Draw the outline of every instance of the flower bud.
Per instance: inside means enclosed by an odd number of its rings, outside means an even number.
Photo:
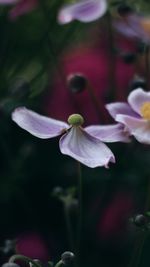
[[[136,47],[137,53],[142,54],[144,54],[146,50],[146,44],[144,42],[141,41],[137,42],[137,49]]]
[[[58,186],[54,188],[52,193],[54,194],[52,195],[59,196],[63,194],[63,188]]]
[[[11,85],[9,90],[11,95],[14,97],[19,98],[24,98],[28,96],[30,91],[30,83],[25,79],[21,77],[17,77],[14,81],[11,82]]]
[[[67,251],[65,252],[61,255],[61,259],[64,265],[69,265],[73,262],[75,257],[74,253],[70,252],[71,251]]]
[[[121,55],[121,56],[123,60],[126,64],[131,64],[135,62],[136,60],[136,54],[134,53],[128,52],[130,53],[125,53]]]
[[[137,217],[134,218],[134,224],[139,227],[145,226],[147,223],[147,219],[143,214],[139,214],[135,216]]]
[[[136,88],[141,88],[146,89],[147,85],[145,79],[138,77],[134,79],[133,79],[130,85],[131,90],[138,89]]]
[[[84,122],[84,121],[83,117],[79,114],[72,114],[74,115],[70,115],[68,119],[68,123],[73,126],[79,126],[83,124]]]
[[[83,75],[79,73],[75,73],[77,74],[72,74],[68,76],[67,80],[68,88],[69,88],[71,92],[76,93],[82,92],[85,88],[86,90],[87,84],[88,83],[86,77]]]
[[[129,5],[121,3],[118,7],[117,10],[119,15],[121,16],[130,15],[128,14],[133,13],[133,10]]]
[[[21,267],[19,265],[13,262],[6,262],[8,263],[4,263],[1,267]]]

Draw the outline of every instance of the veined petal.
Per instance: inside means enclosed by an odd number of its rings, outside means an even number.
[[[149,121],[142,119],[137,119],[137,118],[124,115],[117,115],[116,120],[119,122],[123,123],[134,137],[141,143],[148,144],[150,144],[150,121]]]
[[[86,132],[87,132],[91,135],[99,139],[100,141],[105,142],[130,142],[129,135],[130,134],[126,131],[125,130],[123,125],[119,123],[118,124],[108,125],[98,126],[100,125],[89,126],[85,128]]]
[[[98,19],[103,16],[107,9],[107,5],[106,0],[81,0],[81,1],[74,4],[66,5],[60,9],[58,16],[58,21],[62,24],[68,23],[76,19],[82,22],[90,22]]]
[[[139,88],[135,90],[130,93],[128,97],[128,101],[130,105],[134,111],[141,115],[141,109],[142,105],[146,102],[150,102],[150,92],[147,92],[140,88]]]
[[[92,168],[100,166],[103,166],[108,167],[109,162],[115,162],[115,159],[113,154],[109,148],[103,143],[96,138],[95,138],[87,133],[82,128],[78,127],[72,127],[66,134],[61,137],[60,142],[60,149],[62,153],[70,156],[87,166]]]
[[[116,116],[119,114],[123,114],[127,115],[136,116],[137,118],[137,115],[131,108],[128,103],[122,102],[114,102],[116,103],[112,103],[108,104],[105,106],[108,111],[113,118],[116,119]]]
[[[53,137],[60,135],[63,131],[64,129],[69,128],[69,125],[67,123],[57,120],[46,117],[38,114],[32,111],[25,108],[25,107],[21,107],[16,109],[15,110],[12,114],[12,120],[18,124],[19,126],[33,135],[40,138],[45,139]]]

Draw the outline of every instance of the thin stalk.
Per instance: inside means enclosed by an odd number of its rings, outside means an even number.
[[[109,90],[108,101],[113,101],[115,100],[116,82],[116,57],[114,51],[114,38],[112,26],[112,21],[110,12],[108,11],[106,16],[107,22],[108,35],[109,53]]]
[[[149,57],[149,53],[150,51],[148,43],[146,46],[145,53],[145,74],[147,85],[147,90],[149,90],[149,84],[150,76],[149,78],[150,74],[150,70]]]
[[[100,102],[95,94],[94,89],[90,83],[88,81],[87,87],[88,88],[86,88],[88,92],[94,106],[96,110],[98,116],[101,121],[102,119],[102,112],[103,114],[102,108],[100,104]]]
[[[78,199],[79,203],[78,218],[77,236],[77,246],[76,251],[77,249],[76,255],[77,261],[76,265],[79,267],[79,263],[81,258],[81,242],[82,238],[81,240],[82,226],[82,207],[83,209],[82,200],[82,179],[81,166],[80,162],[77,162],[78,172]]]
[[[64,204],[64,212],[66,223],[67,232],[68,240],[70,246],[70,250],[74,252],[75,254],[74,241],[73,236],[71,223],[69,209],[68,210],[68,206],[65,202]]]
[[[143,249],[144,245],[147,235],[147,231],[146,230],[142,232],[141,232],[139,236],[138,235],[136,242],[135,240],[135,245],[133,253],[130,261],[128,267],[133,267],[131,266],[137,267],[139,266],[141,259]],[[146,198],[145,202],[144,213],[148,210],[149,210],[150,204],[150,179],[148,179],[148,186]]]

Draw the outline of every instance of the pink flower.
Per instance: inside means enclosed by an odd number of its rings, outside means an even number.
[[[79,113],[83,115],[86,119],[85,124],[93,124],[106,123],[110,122],[110,117],[107,111],[104,106],[106,102],[108,102],[107,98],[111,90],[110,85],[109,73],[110,63],[109,50],[106,38],[103,43],[98,41],[95,43],[90,43],[90,46],[85,45],[78,47],[73,48],[68,52],[63,55],[60,59],[59,64],[59,71],[55,74],[52,91],[46,96],[43,107],[48,115],[56,119],[63,120],[67,120],[69,115],[75,113]],[[116,56],[114,65],[115,71],[115,87],[114,98],[119,101],[122,101],[126,99],[129,83],[133,77],[135,70],[134,64],[127,64],[118,56]],[[86,89],[79,93],[72,93],[67,86],[67,77],[75,73],[79,73],[86,77],[93,89],[93,91],[99,103],[100,110],[98,114],[88,92]],[[126,41],[122,39],[118,39],[117,42],[120,47],[125,51],[134,51],[135,46],[130,42]],[[91,39],[97,38],[94,33]]]
[[[128,103],[119,102],[113,103],[106,105],[106,107],[114,119],[118,122],[122,123],[125,127],[126,130],[137,139],[140,143],[149,144],[150,144],[150,92],[145,92],[143,89],[139,88],[130,93],[128,97]]]
[[[117,21],[117,19],[114,23],[114,26],[116,30],[125,36],[131,38],[135,38],[143,41],[146,43],[150,43],[150,23],[150,19],[147,17],[142,16],[135,13],[132,13],[124,17]]]
[[[33,259],[38,259],[42,261],[48,261],[49,259],[49,253],[48,248],[42,237],[42,236],[37,233],[31,232],[32,233],[28,232],[30,233],[25,233],[21,235],[17,238],[16,245],[16,253],[21,254],[25,256],[29,257]]]
[[[0,4],[3,4],[4,5],[17,3],[19,0],[0,0]]]
[[[38,0],[0,0],[0,4],[3,5],[10,5],[14,4],[15,6],[10,10],[9,17],[13,20],[20,16],[29,12],[34,9],[37,5],[38,4]]]
[[[9,14],[9,17],[13,20],[22,15],[27,13],[31,11],[35,8],[36,8],[37,4],[38,4],[38,0],[18,0],[16,5],[12,8]]]
[[[83,129],[81,126],[84,122],[83,117],[78,114],[71,115],[68,119],[68,124],[64,122],[52,119],[38,114],[34,112],[23,107],[16,109],[12,114],[12,119],[22,128],[26,130],[33,135],[37,137],[42,139],[46,139],[62,135],[59,142],[60,150],[62,154],[68,155],[87,166],[92,168],[100,166],[108,167],[108,162],[116,162],[113,154],[111,151],[103,142],[112,142],[121,141],[128,142],[129,140],[127,135],[121,129],[119,124],[117,125],[106,126],[101,128],[101,126],[93,126],[87,127]]]
[[[101,239],[107,240],[113,237],[113,241],[117,241],[117,238],[122,237],[126,232],[128,224],[129,218],[131,215],[134,209],[134,202],[131,193],[123,192],[118,192],[113,198],[106,208],[105,208],[103,213],[98,223],[97,228],[98,234]]]
[[[93,21],[98,19],[104,15],[107,9],[107,4],[106,0],[81,0],[76,3],[66,5],[61,8],[58,15],[58,20],[60,24],[65,24],[70,22],[74,20],[78,20],[85,23]]]

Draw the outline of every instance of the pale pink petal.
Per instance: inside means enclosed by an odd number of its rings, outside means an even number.
[[[147,92],[140,88],[139,88],[135,90],[130,93],[128,97],[128,101],[130,105],[134,111],[141,115],[141,109],[142,105],[146,102],[150,102],[150,92]]]
[[[63,24],[68,23],[74,20],[78,20],[82,22],[90,22],[98,19],[103,16],[107,9],[107,5],[106,0],[82,0],[76,3],[63,6],[60,10],[58,15],[58,19],[59,23]]]
[[[118,114],[124,114],[133,116],[137,116],[137,114],[133,111],[129,105],[130,104],[128,104],[124,102],[114,102],[116,103],[112,103],[108,104],[105,106],[108,111],[113,118],[115,119]]]
[[[19,0],[0,0],[0,4],[4,4],[3,5],[7,4],[11,4],[19,2]]]
[[[70,156],[85,165],[92,168],[100,166],[103,166],[108,167],[109,162],[115,162],[115,159],[113,154],[109,148],[103,143],[96,138],[93,137],[87,133],[82,129],[78,127],[72,127],[66,134],[61,137],[60,142],[60,149],[62,153]]]
[[[25,108],[25,107],[21,107],[16,109],[15,110],[12,114],[12,120],[18,124],[19,126],[33,135],[42,139],[45,139],[57,136],[61,134],[64,130],[69,128],[69,125],[64,122],[49,118],[38,114],[32,111]]]
[[[128,37],[136,38],[134,37],[136,37],[141,39],[143,36],[143,34],[145,38],[145,36],[144,31],[142,29],[140,24],[141,18],[140,16],[135,13],[132,13],[124,18],[114,22],[114,26],[119,32]]]
[[[85,128],[86,132],[87,132],[91,135],[97,138],[101,141],[106,142],[130,142],[129,135],[127,131],[126,132],[123,125],[119,123],[120,124],[100,126],[99,125],[89,126]]]
[[[129,25],[131,24],[127,24],[126,21],[115,21],[113,24],[114,28],[120,33],[127,37],[132,38],[138,37],[139,39],[139,33],[136,32],[135,29],[134,29]]]
[[[117,115],[116,120],[119,122],[124,124],[127,128],[131,135],[133,135],[140,143],[149,144],[150,144],[150,122],[146,120],[142,119],[137,119],[137,118],[124,115]]]
[[[36,8],[36,7],[38,4],[37,0],[20,0],[11,10],[9,13],[10,20],[11,19],[13,20],[20,16],[29,12]]]

